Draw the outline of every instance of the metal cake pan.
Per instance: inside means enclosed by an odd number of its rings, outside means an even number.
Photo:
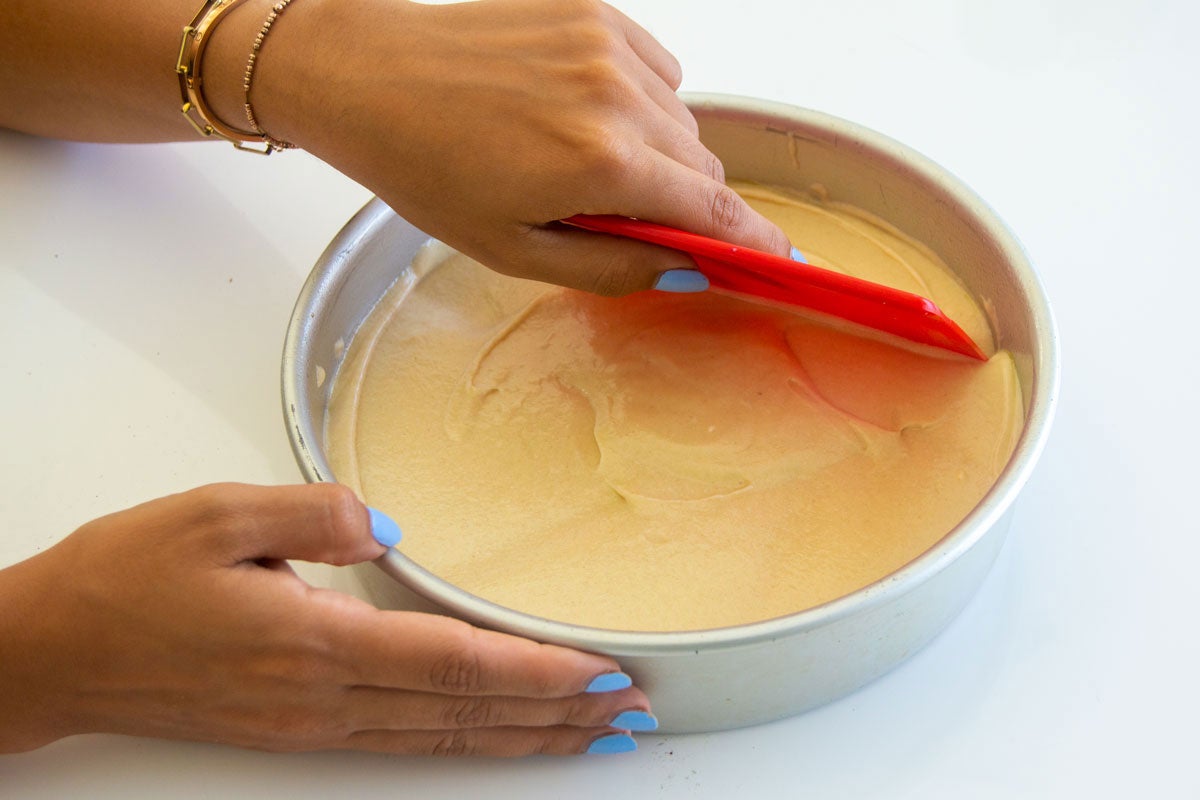
[[[1058,392],[1059,348],[1049,304],[1021,245],[992,210],[965,185],[919,153],[871,130],[815,111],[742,97],[694,94],[684,96],[699,122],[702,140],[723,161],[728,176],[802,191],[821,183],[833,198],[859,206],[927,245],[952,267],[987,312],[998,344],[1015,355],[1027,418],[1013,455],[993,487],[964,520],[928,551],[888,577],[832,602],[780,618],[728,628],[682,632],[627,632],[574,626],[498,606],[451,585],[394,550],[372,564],[357,567],[370,595],[379,605],[440,611],[488,628],[614,656],[650,698],[663,732],[709,731],[756,724],[807,710],[842,696],[881,675],[925,645],[957,615],[985,577],[1008,531],[1013,505],[1031,473],[1047,439]],[[282,368],[283,407],[288,434],[301,471],[308,481],[336,481],[323,450],[323,430],[329,392],[346,346],[362,321],[428,238],[375,198],[350,221],[322,255],[301,292],[287,333]]]

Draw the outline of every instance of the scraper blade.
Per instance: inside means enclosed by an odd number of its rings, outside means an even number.
[[[912,342],[986,361],[987,357],[971,338],[932,301],[918,295],[781,257],[654,223],[612,215],[575,215],[562,222],[582,229],[626,237],[688,253],[708,280],[714,291],[828,315]]]

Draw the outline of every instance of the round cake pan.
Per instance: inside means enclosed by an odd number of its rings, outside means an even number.
[[[587,628],[536,617],[488,602],[438,578],[395,549],[362,570],[363,584],[380,605],[440,611],[488,628],[613,656],[649,695],[664,732],[708,731],[750,725],[801,712],[844,695],[878,677],[923,646],[952,620],[984,579],[1008,531],[1013,504],[1032,471],[1047,438],[1058,391],[1058,346],[1050,307],[1018,240],[972,191],[935,164],[905,146],[858,125],[809,110],[740,97],[687,94],[705,144],[722,159],[729,177],[804,191],[820,184],[831,198],[857,205],[927,245],[951,266],[987,312],[998,345],[1014,354],[1026,410],[1025,427],[1007,466],[982,501],[938,543],[899,571],[838,600],[784,617],[733,627],[700,631],[649,633]],[[390,285],[404,272],[428,237],[374,199],[345,226],[317,263],[301,293],[287,334],[282,369],[283,406],[288,433],[300,468],[308,481],[334,481],[323,447],[325,414],[333,378],[354,332]]]

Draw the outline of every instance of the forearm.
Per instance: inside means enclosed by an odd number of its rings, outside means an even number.
[[[0,6],[0,126],[44,136],[89,141],[126,142],[188,140],[200,137],[182,116],[180,91],[175,69],[183,28],[200,8],[201,0],[129,0],[119,3],[102,0],[77,0],[67,3],[48,3],[43,0],[5,0]],[[205,55],[206,98],[224,114],[239,112],[242,75],[251,44],[273,0],[246,0],[224,16]],[[239,115],[225,121],[239,128],[246,127]]]

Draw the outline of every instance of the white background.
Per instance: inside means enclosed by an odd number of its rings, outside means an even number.
[[[630,0],[619,4],[680,57],[688,90],[745,94],[816,108],[873,127],[931,156],[978,191],[1023,239],[1055,308],[1063,345],[1063,397],[1049,447],[1018,505],[1011,538],[979,595],[942,637],[894,672],[848,698],[798,718],[742,731],[677,737],[643,735],[637,755],[567,759],[444,761],[339,753],[279,756],[205,745],[99,736],[72,738],[31,754],[0,757],[0,795],[7,797],[867,797],[1199,797],[1196,763],[1198,558],[1196,301],[1200,294],[1200,159],[1197,155],[1200,6],[1190,2],[915,0],[906,3]],[[278,367],[283,330],[305,274],[337,230],[369,196],[364,190],[303,153],[257,159],[220,144],[93,147],[0,133],[0,480],[0,565],[35,554],[91,517],[215,479],[273,483],[298,481],[279,412]],[[305,573],[327,583],[328,568]]]

